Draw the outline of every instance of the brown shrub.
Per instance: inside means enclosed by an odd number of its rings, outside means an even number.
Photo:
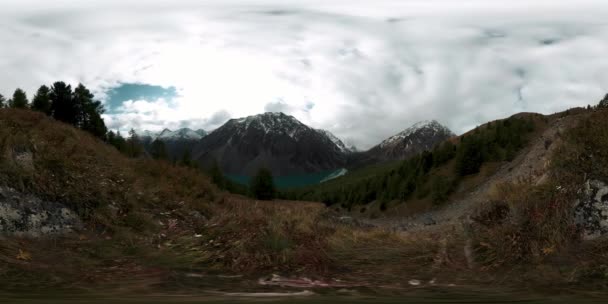
[[[485,208],[478,211],[476,215],[472,216],[473,224],[472,235],[474,242],[476,257],[478,261],[484,268],[489,269],[524,263],[541,263],[548,257],[570,244],[578,237],[573,221],[572,201],[554,185],[532,186],[528,183],[499,185],[491,202],[487,204]]]
[[[321,215],[325,208],[322,204],[306,203],[255,201],[229,196],[223,204],[216,206],[206,240],[217,244],[213,256],[220,257],[219,262],[235,272],[274,271],[282,271],[295,270],[299,272],[320,273],[326,272],[330,262],[326,252],[326,240],[332,229],[324,225],[320,220]]]

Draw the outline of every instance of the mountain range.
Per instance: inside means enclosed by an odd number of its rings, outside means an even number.
[[[142,131],[139,136],[145,147],[150,147],[152,142],[157,139],[163,141],[171,158],[178,159],[187,153],[204,167],[210,167],[215,161],[225,174],[236,176],[252,176],[261,167],[267,168],[276,176],[288,176],[312,174],[327,172],[329,177],[349,169],[369,164],[405,159],[423,151],[429,150],[439,143],[455,135],[448,128],[433,120],[420,122],[386,139],[367,151],[358,151],[353,147],[349,148],[337,137],[329,131],[310,127],[299,121],[294,117],[280,112],[269,112],[230,120],[220,127],[210,132],[185,128],[173,131],[168,129],[158,132]]]

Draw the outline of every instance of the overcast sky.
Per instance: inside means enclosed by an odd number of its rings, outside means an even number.
[[[107,105],[106,123],[113,129],[151,129],[187,127],[213,130],[228,119],[270,111],[285,112],[314,127],[328,129],[349,144],[366,148],[420,120],[436,119],[459,134],[481,123],[523,111],[551,113],[571,107],[597,103],[608,90],[608,0],[375,0],[363,1],[215,0],[205,1],[147,0],[143,1],[113,0],[64,1],[0,0],[0,93],[8,97],[19,86],[32,95],[38,86],[60,80],[75,84],[83,82]]]

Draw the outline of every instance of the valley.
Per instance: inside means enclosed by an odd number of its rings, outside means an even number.
[[[468,300],[470,290],[483,290],[491,295],[533,286],[540,297],[568,289],[567,295],[579,298],[590,290],[603,294],[606,281],[596,279],[608,263],[605,240],[608,151],[606,108],[604,100],[594,107],[572,109],[553,114],[522,113],[484,124],[458,136],[434,121],[418,123],[367,151],[353,152],[328,132],[315,130],[282,113],[269,113],[232,120],[210,133],[185,129],[155,133],[98,136],[90,130],[33,109],[0,108],[0,227],[2,231],[0,285],[9,295],[31,290],[43,295],[55,292],[82,294],[85,298],[95,291],[120,297],[160,294],[222,300],[280,297],[363,302],[365,297],[391,294],[390,299],[416,297],[420,294],[457,291]],[[183,147],[185,155],[173,160],[168,150]],[[298,174],[291,181],[280,173]]]

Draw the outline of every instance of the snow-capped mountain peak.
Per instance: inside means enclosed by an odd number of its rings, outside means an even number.
[[[237,119],[232,119],[229,123],[238,130],[237,133],[241,133],[253,128],[258,130],[262,130],[265,134],[271,134],[284,133],[292,138],[296,139],[298,135],[304,131],[311,129],[311,128],[303,124],[294,117],[280,112],[268,112]]]
[[[203,136],[198,132],[193,130],[189,128],[182,128],[175,131],[172,131],[168,129],[164,129],[157,137],[157,139],[162,140],[173,140],[177,139],[196,140],[201,139]]]
[[[194,158],[203,164],[210,164],[215,160],[226,174],[254,175],[261,166],[269,169],[273,174],[278,176],[319,172],[343,167],[346,160],[345,154],[327,134],[305,125],[292,116],[281,113],[267,113],[240,118],[232,119],[203,138],[197,145],[193,153]]]
[[[449,134],[453,134],[450,130],[435,120],[425,120],[416,123],[410,127],[401,132],[390,137],[386,139],[380,143],[380,147],[382,148],[393,143],[398,142],[423,130],[428,130],[432,134],[444,133]]]

